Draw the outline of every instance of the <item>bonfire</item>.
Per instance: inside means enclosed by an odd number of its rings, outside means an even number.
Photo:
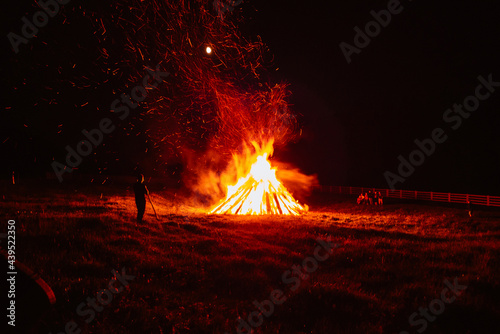
[[[268,159],[269,155],[272,154],[272,141],[270,145],[266,145],[267,151],[255,155],[249,171],[246,175],[239,178],[236,184],[227,186],[227,193],[225,199],[209,212],[212,214],[264,215],[269,214],[292,215],[298,215],[308,211],[307,205],[302,206],[276,177],[277,169],[272,167]],[[259,146],[253,143],[257,151]]]

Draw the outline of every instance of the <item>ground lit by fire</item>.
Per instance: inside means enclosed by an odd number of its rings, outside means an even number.
[[[75,320],[84,331],[95,333],[235,333],[239,317],[246,319],[255,309],[253,302],[266,300],[273,289],[281,289],[286,292],[287,301],[277,307],[258,329],[256,333],[398,333],[409,328],[408,317],[420,307],[426,307],[443,290],[443,279],[457,279],[468,286],[467,291],[445,310],[427,329],[429,333],[485,333],[499,319],[498,293],[500,277],[498,260],[500,231],[498,211],[479,211],[472,221],[464,209],[389,202],[384,207],[356,206],[354,199],[329,197],[325,194],[317,194],[309,199],[310,212],[299,216],[210,215],[171,192],[162,192],[151,184],[152,199],[158,209],[159,221],[148,206],[145,225],[135,226],[133,194],[123,187],[99,186],[62,189],[43,186],[26,188],[22,184],[7,188],[0,205],[3,213],[17,222],[18,258],[40,273],[56,293],[57,302],[44,319],[40,332],[60,333],[68,321]],[[118,296],[88,325],[74,311],[78,304],[101,289],[108,282],[110,269],[124,266],[135,278],[128,288]],[[318,238],[329,238],[339,245],[328,260],[320,263],[318,268],[300,281],[300,285],[294,292],[282,280],[282,274],[312,254]]]

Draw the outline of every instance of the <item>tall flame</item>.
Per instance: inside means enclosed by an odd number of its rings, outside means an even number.
[[[307,212],[308,208],[307,205],[303,206],[296,201],[290,193],[276,177],[276,168],[273,168],[268,160],[268,156],[269,152],[264,152],[256,157],[256,161],[251,166],[250,170],[246,176],[239,178],[236,184],[227,186],[227,194],[224,200],[209,212],[213,214],[228,214],[251,215],[276,214],[291,215],[298,215]],[[272,153],[272,145],[265,145],[269,147]]]

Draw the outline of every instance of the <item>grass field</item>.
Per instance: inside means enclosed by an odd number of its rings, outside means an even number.
[[[254,333],[407,333],[498,333],[500,316],[500,211],[479,209],[473,218],[469,218],[465,209],[425,204],[387,202],[383,207],[357,206],[352,199],[316,194],[308,200],[310,213],[297,217],[209,216],[170,191],[155,191],[152,198],[161,219],[156,220],[150,206],[147,207],[144,225],[135,224],[135,205],[131,189],[121,190],[117,187],[69,188],[15,186],[3,184],[0,203],[3,219],[1,233],[5,233],[6,219],[16,219],[17,258],[39,273],[52,288],[57,298],[55,306],[48,310],[36,332],[45,333],[63,333],[66,322],[73,320],[84,333],[237,333],[240,318],[249,323],[248,316],[254,311]],[[119,271],[124,267],[127,274],[135,276],[129,285],[87,323],[76,311],[79,304],[108,286],[113,270]],[[288,270],[314,255],[318,238],[329,239],[337,245],[326,260],[320,262],[306,277]],[[282,303],[260,318],[253,301],[265,301],[276,288],[284,292]],[[465,286],[451,303],[437,303],[446,285],[445,280]],[[429,308],[430,304],[436,309],[445,304],[437,316],[415,316],[413,327],[409,323],[410,316],[421,308]],[[448,290],[448,299],[454,295]]]

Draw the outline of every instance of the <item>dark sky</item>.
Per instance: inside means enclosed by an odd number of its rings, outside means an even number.
[[[396,183],[395,188],[426,190],[489,193],[500,194],[500,150],[499,146],[500,120],[500,91],[494,93],[454,131],[450,128],[455,123],[443,122],[443,115],[446,110],[475,92],[479,75],[487,76],[492,72],[494,80],[500,81],[500,43],[498,38],[500,30],[500,3],[493,1],[402,1],[403,12],[392,16],[391,22],[358,54],[352,54],[352,62],[348,64],[339,46],[342,41],[354,45],[355,25],[363,30],[367,22],[374,20],[369,12],[387,9],[388,1],[305,1],[251,1],[258,10],[249,23],[248,30],[260,35],[274,53],[279,77],[290,82],[296,111],[303,116],[304,138],[283,154],[309,172],[318,172],[321,184],[333,184],[388,187],[383,172],[389,171],[397,174],[399,154],[406,158],[416,149],[414,140],[429,138],[433,129],[442,128],[449,137],[445,142],[437,145],[435,152],[402,183]]]
[[[380,31],[360,53],[352,55],[352,62],[348,64],[339,46],[342,41],[354,45],[355,26],[363,29],[373,18],[369,12],[386,9],[389,1],[321,1],[247,0],[237,8],[246,19],[241,31],[252,39],[260,35],[274,57],[274,66],[280,69],[272,74],[274,80],[290,82],[292,109],[298,114],[302,129],[302,139],[275,153],[279,159],[295,164],[307,173],[317,173],[321,184],[388,187],[384,172],[398,173],[398,155],[407,158],[416,148],[413,140],[429,138],[434,128],[442,128],[449,137],[402,183],[396,183],[395,188],[493,194],[500,194],[500,152],[499,143],[500,115],[500,87],[454,131],[442,118],[445,111],[474,93],[480,74],[486,78],[491,73],[494,81],[500,81],[500,41],[500,4],[496,1],[402,1],[403,12],[392,16],[390,23]],[[1,63],[4,82],[9,87],[2,92],[4,104],[17,110],[2,108],[1,122],[2,136],[3,178],[14,168],[24,168],[33,162],[33,153],[54,146],[60,151],[61,143],[44,141],[44,131],[56,131],[61,120],[53,119],[50,110],[70,110],[81,101],[67,101],[57,106],[50,106],[51,97],[46,88],[54,79],[43,74],[52,66],[68,66],[70,57],[92,58],[91,51],[72,49],[64,45],[54,46],[60,41],[83,43],[89,30],[82,21],[80,26],[72,24],[63,31],[55,24],[45,27],[41,39],[29,46],[36,50],[13,57],[6,37],[1,50],[8,60]],[[31,7],[20,1],[9,11],[3,10],[2,31],[8,32],[19,25],[19,19]],[[80,120],[64,131],[77,133],[85,124],[85,115],[81,110],[66,117]],[[31,84],[28,95],[14,96],[10,87],[21,83],[26,77]],[[55,59],[44,53],[43,42],[67,52]],[[109,99],[113,85],[112,79],[108,86],[94,92],[96,100]],[[50,159],[41,157],[34,168],[50,170]],[[19,64],[38,64],[20,71]],[[22,140],[12,147],[13,134]],[[93,71],[90,60],[86,67],[83,71]],[[75,0],[75,6],[85,7]]]

